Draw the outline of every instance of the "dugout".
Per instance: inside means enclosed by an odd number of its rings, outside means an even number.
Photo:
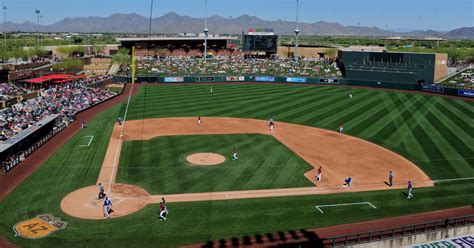
[[[8,171],[45,143],[65,127],[62,123],[62,115],[53,114],[48,116],[27,128],[4,142],[0,143],[0,161],[2,161],[0,165],[4,170]]]
[[[423,85],[430,85],[445,77],[447,73],[447,54],[413,53],[385,52],[376,52],[356,51],[340,50],[338,54],[338,65],[343,76],[347,80],[354,82],[359,82],[365,86],[378,86],[382,84],[406,85],[404,88],[414,89]],[[391,88],[400,88],[398,87],[388,87]]]

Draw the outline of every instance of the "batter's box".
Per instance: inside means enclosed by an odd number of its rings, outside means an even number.
[[[94,136],[90,135],[86,136],[84,136],[81,141],[81,145],[80,143],[79,147],[89,147],[91,145],[92,141],[94,138]]]

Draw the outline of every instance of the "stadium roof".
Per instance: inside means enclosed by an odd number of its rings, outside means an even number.
[[[180,40],[184,41],[199,40],[205,40],[205,37],[155,37],[149,38],[145,37],[141,38],[140,37],[136,38],[117,38],[116,40],[120,42],[126,42],[153,41],[173,41]],[[208,37],[207,40],[236,40],[240,39],[238,37],[226,36],[220,36],[218,37]]]

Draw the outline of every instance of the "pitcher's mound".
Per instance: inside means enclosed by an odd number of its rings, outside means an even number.
[[[225,157],[219,154],[213,153],[196,153],[190,155],[186,157],[186,159],[191,165],[204,166],[211,165],[215,165],[223,163],[226,159]]]

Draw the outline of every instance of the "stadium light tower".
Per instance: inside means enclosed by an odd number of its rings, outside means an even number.
[[[297,60],[299,55],[298,53],[299,39],[299,35],[300,31],[298,27],[299,15],[299,0],[296,0],[296,28],[294,32],[295,32],[295,60]]]
[[[38,45],[40,45],[40,33],[39,28],[40,22],[39,24],[40,20],[40,12],[41,14],[40,10],[36,9],[35,12],[37,14],[37,18],[38,32]]]
[[[208,32],[209,32],[207,24],[207,2],[209,1],[205,0],[205,21],[204,32],[205,36],[204,39],[205,37],[204,46],[204,59],[206,62],[207,58],[207,49],[208,43],[207,45],[208,41],[207,43],[208,36]]]
[[[7,33],[6,22],[6,13],[7,7],[5,6],[3,6],[3,13],[4,17],[3,19],[4,33],[4,49],[6,52],[7,48],[7,41],[6,37]]]
[[[149,22],[149,26],[148,39],[152,38],[151,37],[152,25],[153,12],[154,0],[151,0],[150,15]]]

